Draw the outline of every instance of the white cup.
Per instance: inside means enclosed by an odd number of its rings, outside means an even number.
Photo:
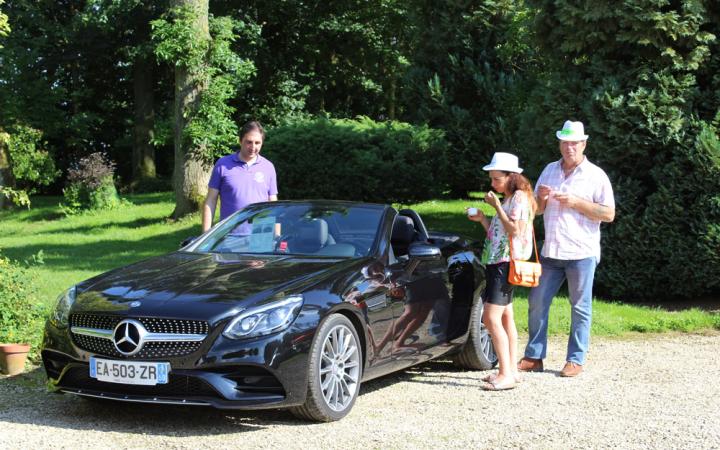
[[[478,214],[478,209],[473,207],[469,208],[468,208],[467,212],[468,216],[474,216]]]

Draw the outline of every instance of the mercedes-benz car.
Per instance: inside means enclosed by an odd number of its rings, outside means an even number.
[[[110,400],[185,405],[202,405],[230,409],[289,408],[295,415],[309,420],[330,421],[344,417],[354,405],[362,382],[438,357],[451,357],[460,366],[471,369],[490,369],[497,361],[488,335],[481,322],[485,281],[477,243],[453,233],[428,232],[420,216],[412,209],[397,210],[387,205],[337,201],[284,201],[253,204],[234,214],[177,251],[119,268],[74,285],[61,295],[45,329],[42,357],[52,391]]]

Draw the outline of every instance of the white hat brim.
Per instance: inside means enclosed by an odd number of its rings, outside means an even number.
[[[522,173],[524,169],[517,167],[512,167],[512,168],[500,166],[495,166],[491,164],[489,164],[483,167],[484,172],[485,171],[490,171],[494,170],[508,172],[518,173]]]

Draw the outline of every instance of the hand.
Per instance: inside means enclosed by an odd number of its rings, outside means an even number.
[[[578,198],[570,193],[564,192],[555,192],[553,196],[554,199],[559,202],[562,206],[567,207],[574,208],[578,202]]]
[[[484,200],[487,203],[491,206],[496,209],[500,208],[501,206],[499,199],[495,193],[491,191],[489,191],[486,195]]]
[[[544,184],[539,184],[538,189],[537,195],[540,200],[548,200],[548,199],[552,192],[552,187],[549,186]]]

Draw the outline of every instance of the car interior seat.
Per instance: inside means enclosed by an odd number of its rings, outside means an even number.
[[[316,218],[302,224],[298,229],[296,238],[292,244],[292,251],[300,253],[313,253],[317,252],[327,245],[336,243],[328,231],[328,225],[326,221],[322,219]]]
[[[417,232],[413,221],[410,217],[399,215],[394,220],[391,238],[391,244],[395,258],[400,258],[408,254],[408,249],[411,243],[417,240]]]

